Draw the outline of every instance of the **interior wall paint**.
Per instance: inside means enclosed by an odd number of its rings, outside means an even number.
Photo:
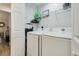
[[[50,16],[41,20],[40,25],[41,26],[53,28],[54,27],[70,27],[71,25],[71,14],[69,13],[65,14],[56,14],[55,12],[56,10],[60,10],[63,9],[63,3],[49,3],[42,6],[39,6],[38,8],[41,12],[45,10],[49,9],[49,14]],[[57,18],[58,16],[58,20]],[[64,15],[64,18],[63,16]],[[64,20],[63,21],[63,19],[64,19]]]
[[[37,7],[42,11],[49,9],[50,11],[48,12],[50,12],[64,8],[63,7],[63,3],[50,3]]]
[[[26,3],[25,8],[26,6],[26,12],[25,12],[26,14],[25,18],[26,16],[25,22],[28,23],[30,23],[31,20],[34,19],[34,15],[36,10],[37,10],[35,6],[34,5],[30,3]],[[27,24],[26,25],[25,27],[27,28]]]

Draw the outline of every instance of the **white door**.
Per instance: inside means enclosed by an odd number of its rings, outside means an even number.
[[[21,3],[12,3],[11,6],[11,55],[14,56],[24,56],[25,54],[25,4]]]
[[[73,34],[79,36],[79,3],[74,3],[73,2],[71,11],[72,15],[71,13],[72,16],[73,24],[72,23],[73,27]]]
[[[70,40],[66,39],[58,38],[47,36],[42,36],[42,56],[70,56],[71,54],[71,48],[70,50],[71,46],[70,44],[71,44]]]
[[[30,56],[38,56],[38,35],[33,34],[29,34],[28,32],[27,37],[27,55]]]
[[[79,57],[79,47],[78,49],[79,45],[79,3],[72,3],[71,10],[71,12],[73,23],[72,22],[73,28],[73,34],[72,47],[71,45],[72,49],[72,55],[78,55]]]
[[[72,41],[72,56],[79,56],[79,39],[75,37],[74,38]]]

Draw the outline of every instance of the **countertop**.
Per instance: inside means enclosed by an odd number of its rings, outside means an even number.
[[[28,33],[39,35],[43,35],[55,37],[65,38],[68,39],[66,38],[71,39],[72,39],[72,33],[70,28],[65,28],[65,31],[61,31],[62,28],[55,28],[51,31],[47,30],[40,30],[29,32]]]

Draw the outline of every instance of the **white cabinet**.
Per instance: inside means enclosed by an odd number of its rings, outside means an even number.
[[[71,54],[71,40],[70,39],[60,38],[55,37],[51,36],[41,35],[39,35],[28,33],[27,38],[27,55],[30,56],[70,56]]]
[[[70,56],[71,54],[71,44],[70,40],[66,39],[53,37],[47,36],[42,36],[42,56]]]
[[[27,55],[30,56],[38,56],[38,35],[28,33],[27,36]]]

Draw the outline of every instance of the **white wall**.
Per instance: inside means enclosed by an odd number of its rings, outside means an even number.
[[[61,13],[61,11],[62,7],[63,9],[63,3],[49,3],[42,6],[39,6],[38,8],[41,12],[45,10],[49,9],[49,14],[50,16],[41,20],[40,25],[41,26],[48,27],[52,28],[51,27],[53,28],[54,27],[70,27],[71,25],[71,15],[70,11],[65,13]],[[59,11],[57,11],[58,12],[60,13],[55,14],[57,13],[55,11],[57,10],[61,10]],[[64,12],[64,11],[63,10],[63,12]]]
[[[31,20],[34,19],[34,15],[36,10],[36,7],[32,5],[34,4],[29,3],[26,3],[26,17],[25,22],[28,23],[30,23]],[[27,28],[27,24],[26,23],[26,28]]]
[[[71,20],[72,22],[71,17],[71,10],[69,11],[68,9],[66,13],[65,9],[63,12],[62,8],[63,10],[63,3],[47,3],[43,4],[45,3],[41,4],[40,2],[40,4],[26,3],[26,20],[25,18],[26,23],[28,23],[34,18],[34,14],[37,9],[39,9],[41,12],[45,10],[49,9],[49,14],[50,16],[41,20],[39,25],[41,28],[41,26],[53,28],[56,27],[71,27]],[[27,24],[26,27],[28,27]],[[59,11],[56,11],[57,10]],[[61,12],[62,12],[62,13],[61,14]],[[65,12],[65,13],[64,14],[64,12]]]
[[[37,7],[42,11],[49,9],[50,11],[51,12],[57,10],[64,8],[62,7],[63,3],[50,3]]]
[[[26,17],[25,12],[25,4],[23,3],[12,3],[11,6],[12,10],[11,8],[12,12],[11,10],[11,56],[24,56],[25,54],[25,15]]]

